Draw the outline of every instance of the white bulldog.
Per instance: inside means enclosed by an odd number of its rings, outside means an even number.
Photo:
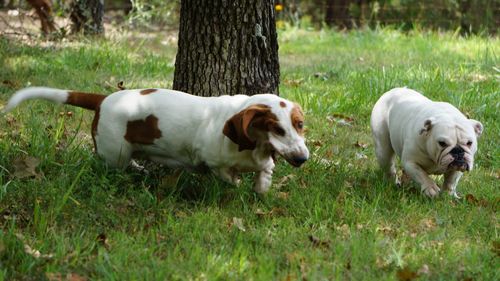
[[[395,88],[382,95],[375,105],[371,115],[371,127],[375,145],[376,156],[382,170],[390,177],[397,181],[394,155],[395,153],[400,157],[404,171],[420,185],[423,192],[430,197],[436,196],[441,190],[428,174],[444,174],[444,180],[443,189],[448,191],[450,195],[459,198],[456,191],[456,186],[464,171],[469,171],[473,170],[474,155],[477,150],[477,139],[483,131],[483,125],[479,122],[466,117],[456,108],[447,102],[434,102],[413,90],[405,88]]]

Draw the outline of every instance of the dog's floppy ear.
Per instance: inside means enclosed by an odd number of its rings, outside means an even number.
[[[432,129],[434,121],[434,118],[428,118],[424,123],[423,127],[418,134],[423,135],[425,134],[427,136],[431,129]]]
[[[248,129],[255,118],[262,116],[270,112],[270,108],[265,105],[258,104],[250,106],[231,117],[229,120],[227,120],[223,129],[223,134],[227,136],[230,140],[237,144],[238,144],[238,150],[241,151],[246,149],[251,150],[255,149],[256,145],[256,141],[251,139],[248,133]]]
[[[484,128],[481,122],[478,121],[473,119],[469,119],[469,121],[473,127],[476,134],[476,137],[480,137],[482,133]]]

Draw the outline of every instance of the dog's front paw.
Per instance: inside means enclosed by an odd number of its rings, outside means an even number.
[[[457,192],[456,190],[449,190],[448,193],[449,195],[456,199],[461,199],[461,197]]]
[[[259,172],[256,176],[254,187],[254,192],[262,194],[268,192],[271,186],[272,182],[272,171],[265,171],[267,170]]]
[[[438,195],[440,191],[440,189],[435,183],[431,183],[433,184],[427,185],[422,186],[422,192],[429,197],[434,197]]]

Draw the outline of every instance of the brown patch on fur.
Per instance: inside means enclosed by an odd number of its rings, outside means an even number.
[[[83,108],[92,110],[96,110],[107,96],[98,94],[87,93],[71,91],[69,92],[68,93],[68,97],[65,103],[66,104],[72,105]]]
[[[304,117],[301,107],[296,102],[293,108],[292,107],[291,115],[291,119],[292,125],[298,133],[300,135],[304,135],[304,131],[303,127]]]
[[[94,118],[92,122],[91,129],[91,134],[93,141],[96,154],[97,152],[97,146],[96,141],[97,131],[97,127],[99,122],[100,112],[100,106],[99,106],[95,109],[95,113]]]
[[[158,90],[156,89],[143,89],[145,90],[141,90],[140,93],[142,95],[147,95],[156,91]]]
[[[284,130],[279,126],[277,116],[271,112],[271,110],[269,106],[262,104],[258,104],[250,106],[236,114],[226,121],[223,132],[228,138],[239,146],[238,150],[241,151],[246,149],[251,150],[255,149],[256,145],[256,140],[253,140],[249,133],[249,128],[254,128],[266,131],[272,131],[280,134],[281,131],[284,136]]]
[[[279,103],[282,108],[285,108],[286,107],[286,103],[282,101],[279,102],[281,103]]]
[[[131,143],[142,144],[153,144],[155,139],[161,138],[162,134],[158,127],[158,118],[152,114],[147,116],[145,120],[139,120],[129,121],[127,124],[127,130],[124,138]]]

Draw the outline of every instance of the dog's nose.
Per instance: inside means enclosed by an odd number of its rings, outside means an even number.
[[[462,154],[464,153],[464,149],[461,147],[457,145],[458,146],[456,146],[449,152],[452,154]]]
[[[300,157],[294,157],[292,160],[293,162],[297,164],[297,166],[300,166],[301,165],[308,160],[308,158],[303,156],[298,156]]]

